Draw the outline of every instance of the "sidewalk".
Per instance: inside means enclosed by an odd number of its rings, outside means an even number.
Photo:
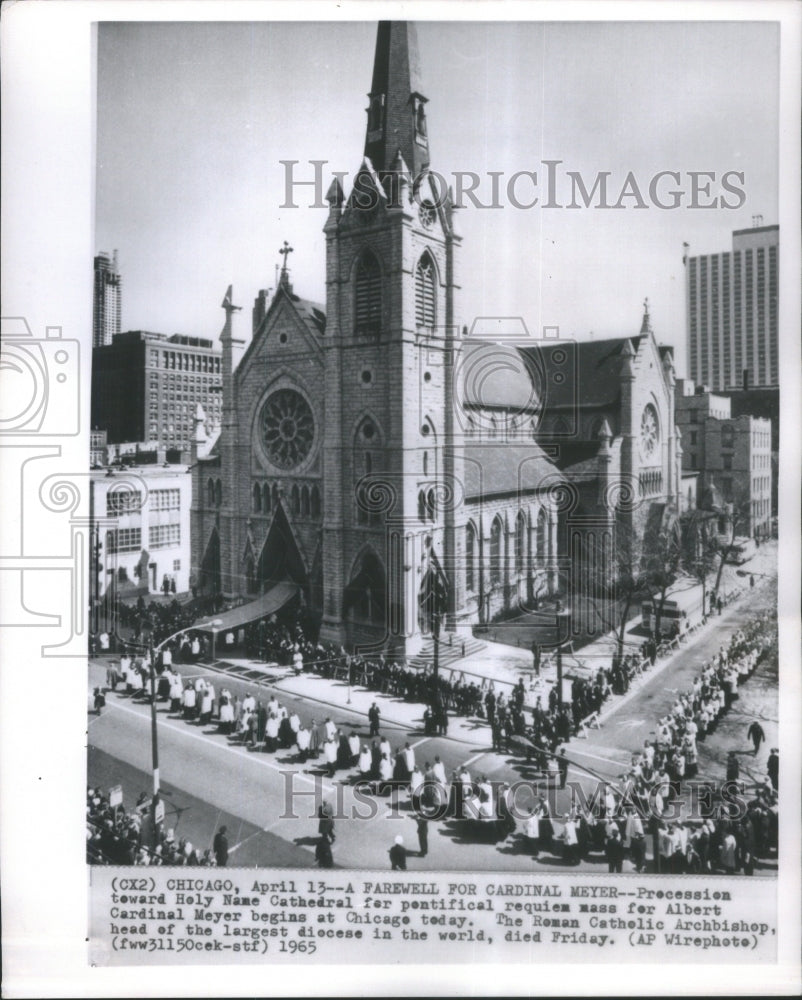
[[[424,705],[356,686],[350,686],[342,679],[325,678],[315,673],[302,673],[296,676],[292,667],[233,657],[216,661],[213,665],[197,664],[202,669],[210,669],[249,685],[264,684],[276,690],[336,709],[343,708],[366,717],[373,702],[379,707],[383,724],[407,728],[423,729]],[[489,641],[485,649],[441,669],[441,676],[459,678],[463,673],[467,681],[474,680],[476,684],[514,686],[522,676],[528,688],[534,680],[530,654],[519,648]],[[751,592],[747,589],[726,608],[723,615],[710,618],[677,644],[670,654],[659,658],[655,664],[633,680],[626,694],[610,696],[599,713],[597,720],[601,723],[638,694],[642,687],[666,670],[699,639],[705,637],[739,608]],[[482,719],[450,715],[447,738],[472,746],[487,748],[490,744],[490,728]],[[564,675],[571,676],[587,657],[592,663],[594,657],[610,660],[614,641],[607,635],[582,649],[580,656],[563,655]],[[556,680],[556,666],[552,663],[541,669],[540,691],[544,701]]]

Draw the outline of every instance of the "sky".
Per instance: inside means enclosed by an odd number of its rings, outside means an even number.
[[[563,336],[582,340],[638,333],[646,296],[658,341],[675,345],[677,374],[685,375],[684,241],[693,255],[729,250],[732,230],[750,227],[755,214],[767,225],[777,223],[779,28],[755,22],[421,22],[417,26],[432,168],[454,185],[457,171],[478,174],[476,193],[483,206],[493,203],[491,171],[500,174],[497,207],[476,208],[466,196],[456,224],[462,236],[458,312],[469,329],[481,317],[521,317],[530,335],[555,325]],[[259,288],[272,288],[283,240],[293,245],[290,263],[295,293],[324,303],[326,208],[315,207],[313,186],[293,188],[294,208],[285,205],[288,168],[280,161],[295,160],[294,180],[314,180],[313,160],[323,160],[323,192],[335,170],[355,174],[361,163],[376,30],[373,22],[143,23],[101,23],[98,35],[96,252],[117,250],[123,279],[122,327],[217,338],[224,320],[220,304],[229,283],[242,310],[238,334],[250,337],[250,310]],[[569,170],[591,191],[599,173],[607,171],[607,209],[572,201]],[[510,176],[535,170],[539,183],[522,175],[514,191],[519,207],[539,198],[534,208],[516,207],[506,187]],[[545,160],[557,161],[554,208],[548,203]],[[649,183],[660,171],[676,171],[680,182],[664,176],[651,196]],[[693,171],[713,173],[693,198]],[[728,172],[743,172],[743,181],[730,175],[730,193],[720,186]],[[659,208],[672,203],[671,190],[680,191],[678,208]],[[630,173],[629,195],[618,199]]]

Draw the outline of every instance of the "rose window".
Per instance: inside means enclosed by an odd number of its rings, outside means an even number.
[[[654,456],[659,440],[659,433],[657,415],[653,405],[648,405],[643,412],[641,423],[641,445],[642,451],[645,457],[650,458]]]
[[[290,470],[302,463],[309,455],[314,437],[314,421],[311,409],[302,395],[293,389],[276,390],[266,401],[261,412],[261,427],[262,439],[271,462],[280,469]]]

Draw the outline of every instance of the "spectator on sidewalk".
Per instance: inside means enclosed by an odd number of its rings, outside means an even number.
[[[213,845],[213,851],[216,863],[218,867],[225,867],[229,856],[229,845],[227,835],[227,828],[224,824],[219,829],[214,838]]]
[[[394,844],[389,851],[389,855],[392,871],[405,871],[407,868],[406,860],[409,852],[404,846],[404,840],[401,835],[397,835],[394,840]]]
[[[374,700],[368,712],[368,717],[370,724],[369,738],[378,737],[380,730],[380,723],[381,711]]]

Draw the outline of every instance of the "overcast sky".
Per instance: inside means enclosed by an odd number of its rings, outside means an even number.
[[[459,313],[469,327],[477,316],[521,316],[533,333],[548,324],[580,339],[638,333],[644,297],[648,295],[657,339],[676,345],[678,374],[685,373],[683,240],[694,254],[729,250],[732,230],[749,227],[755,213],[767,224],[777,223],[778,28],[766,23],[417,23],[432,166],[450,181],[458,170],[480,174],[477,196],[484,203],[491,201],[490,171],[503,172],[499,209],[466,208],[458,214],[463,240]],[[98,36],[96,251],[117,249],[123,278],[122,328],[217,337],[224,319],[220,305],[226,286],[233,282],[242,335],[250,336],[250,307],[259,288],[273,287],[279,247],[286,238],[295,249],[290,259],[295,292],[324,303],[324,208],[312,208],[313,188],[296,188],[296,209],[285,209],[285,160],[297,160],[296,179],[313,180],[312,160],[326,160],[324,188],[332,170],[355,172],[360,166],[376,32],[375,23],[115,23],[101,24]],[[648,207],[636,208],[636,197],[625,198],[621,209],[541,207],[547,197],[544,160],[559,160],[557,200],[568,205],[572,195],[565,171],[577,171],[589,191],[600,171],[609,171],[608,202],[615,204],[630,170]],[[732,205],[740,199],[721,190],[720,179],[729,171],[744,172],[745,201],[738,209],[691,208],[691,171],[711,171],[716,177],[700,204],[723,194]],[[660,171],[679,171],[680,184],[664,178],[656,195],[670,204],[670,190],[682,191],[682,207],[662,211],[651,202],[649,182]],[[537,171],[539,190],[523,177],[517,189],[519,202],[542,199],[534,209],[515,208],[504,187],[515,171]]]

